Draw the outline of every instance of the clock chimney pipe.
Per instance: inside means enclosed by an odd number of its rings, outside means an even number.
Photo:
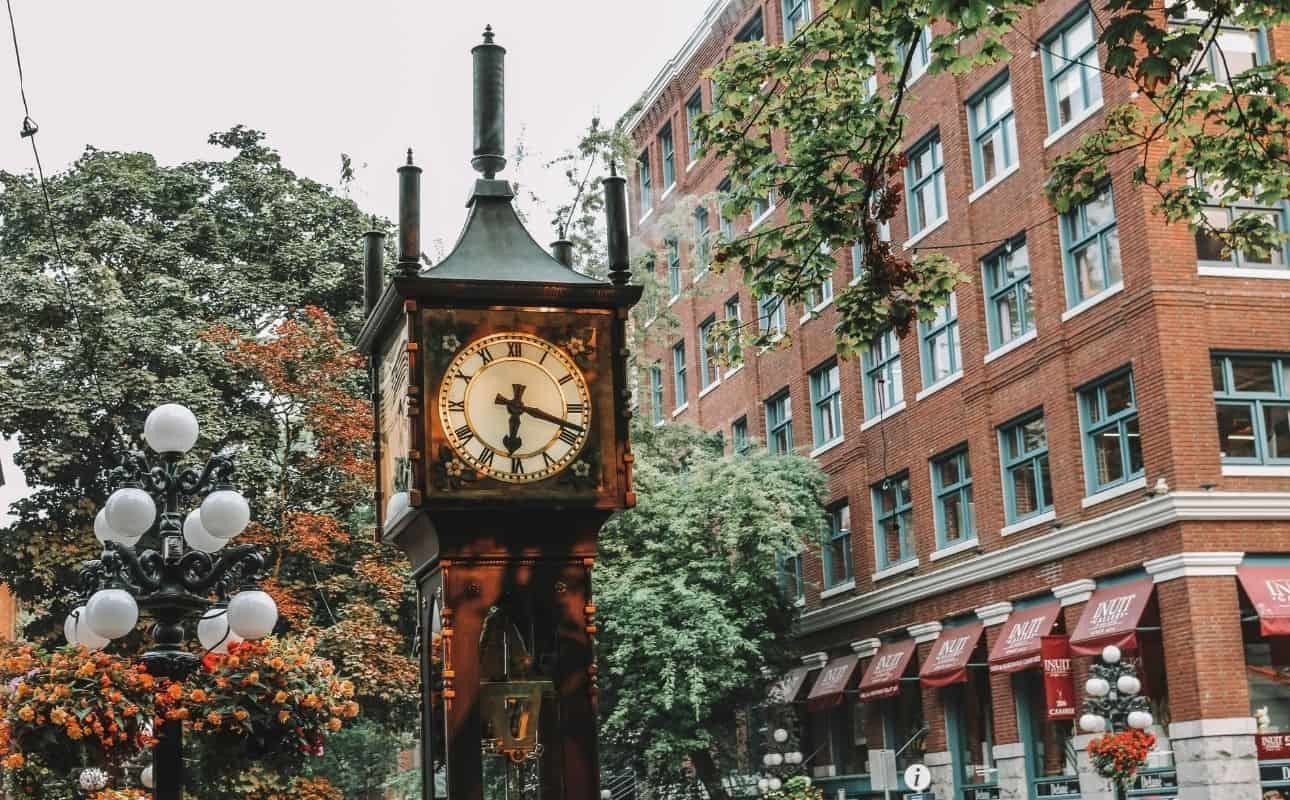
[[[385,233],[374,228],[364,233],[364,304],[365,316],[370,316],[375,308],[383,287],[383,256]],[[375,218],[371,221],[375,224]]]
[[[407,163],[398,168],[399,178],[399,247],[398,258],[400,273],[405,276],[414,276],[418,274],[421,249],[420,238],[420,181],[422,170],[413,163],[412,148],[407,151]]]
[[[616,285],[626,285],[630,278],[626,189],[626,179],[618,175],[612,158],[610,164],[610,175],[602,181],[605,197],[605,208],[607,232],[607,249],[610,282]]]
[[[569,239],[561,238],[551,244],[551,251],[554,258],[566,267],[573,268],[574,256],[573,244]]]
[[[505,48],[493,43],[494,35],[490,24],[484,29],[483,42],[472,49],[473,66],[474,116],[474,156],[471,163],[475,170],[483,174],[486,179],[492,179],[506,164],[504,153],[504,65]]]

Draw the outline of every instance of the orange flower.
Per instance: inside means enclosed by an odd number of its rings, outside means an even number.
[[[239,721],[245,721],[249,715],[248,712],[243,709],[239,708],[234,711],[234,717]]]
[[[274,704],[280,704],[285,703],[288,698],[287,692],[283,691],[278,691],[274,698]]]
[[[201,689],[194,689],[189,695],[189,699],[193,702],[199,703],[207,701],[207,694]]]
[[[167,689],[166,693],[170,699],[177,701],[182,700],[184,692],[182,684],[172,683]]]
[[[290,717],[290,712],[287,710],[280,710],[277,716],[279,723],[285,724]]]
[[[276,670],[281,670],[285,668],[285,661],[280,657],[275,657],[269,661],[269,665]]]
[[[30,706],[23,706],[18,713],[19,718],[24,721],[31,721],[35,716],[34,709]]]
[[[20,768],[25,764],[25,757],[20,753],[15,753],[8,756],[0,763],[4,768],[12,770]]]
[[[259,682],[259,671],[252,671],[241,681],[244,686],[255,684]]]
[[[222,722],[222,716],[218,713],[212,711],[206,715],[206,721],[210,723],[213,726],[219,726]]]
[[[342,723],[340,719],[333,717],[328,720],[326,726],[329,732],[335,733],[342,727]]]

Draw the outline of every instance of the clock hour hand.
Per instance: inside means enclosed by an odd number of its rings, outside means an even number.
[[[508,399],[499,392],[495,398],[495,404],[505,406],[509,415],[509,434],[503,438],[502,443],[507,449],[508,455],[513,454],[522,445],[522,439],[517,435],[520,424],[520,416],[523,412],[524,408],[522,401],[522,397],[526,387],[521,384],[512,384],[514,398]]]
[[[575,424],[540,409],[527,406],[521,406],[522,412],[537,418],[577,432],[582,432],[585,430],[580,426]]]

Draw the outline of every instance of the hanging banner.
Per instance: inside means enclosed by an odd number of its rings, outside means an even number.
[[[1046,702],[1046,719],[1050,721],[1059,720],[1073,720],[1076,715],[1074,679],[1072,668],[1071,654],[1068,637],[1063,635],[1046,635],[1041,638],[1041,654]]]

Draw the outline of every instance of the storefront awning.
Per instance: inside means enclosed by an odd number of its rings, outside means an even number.
[[[1238,567],[1237,573],[1241,584],[1253,605],[1260,619],[1260,631],[1263,636],[1290,636],[1290,564],[1271,565],[1245,565]]]
[[[944,629],[934,643],[920,671],[920,678],[923,685],[934,687],[942,687],[967,680],[967,665],[971,655],[976,647],[983,629],[981,621],[970,624]]]
[[[861,680],[859,687],[859,700],[864,701],[893,697],[899,694],[901,678],[908,666],[915,650],[916,644],[911,638],[883,644],[870,662]]]
[[[1018,609],[1012,612],[1006,621],[989,655],[989,670],[993,672],[1006,673],[1018,671],[1037,666],[1041,663],[1041,638],[1049,634],[1061,610],[1059,603],[1046,604]]]
[[[859,655],[851,654],[832,659],[823,668],[808,697],[808,711],[819,711],[841,705],[847,687],[858,663]]]
[[[771,686],[768,696],[768,702],[773,705],[782,705],[794,702],[799,694],[809,672],[810,667],[802,666],[790,670]]]
[[[1070,643],[1072,652],[1079,655],[1099,655],[1107,645],[1115,645],[1123,650],[1136,650],[1137,642],[1135,631],[1152,594],[1154,584],[1150,578],[1136,581],[1101,587],[1094,592],[1072,634]]]

